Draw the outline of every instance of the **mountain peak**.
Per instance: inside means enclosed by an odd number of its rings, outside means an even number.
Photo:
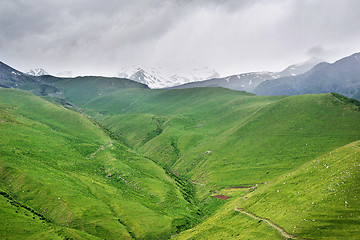
[[[324,62],[322,59],[314,57],[311,58],[303,62],[294,64],[289,66],[284,70],[279,73],[280,76],[294,76],[305,73],[306,72],[313,68],[315,66],[322,62]]]
[[[24,73],[28,75],[35,76],[49,75],[50,74],[43,69],[41,68],[36,68],[34,69],[25,70]]]
[[[216,77],[219,77],[219,75],[216,71],[211,69],[207,67],[189,66],[180,67],[178,66],[165,66],[162,65],[154,67],[141,67],[137,66],[123,67],[118,74],[118,77],[123,78],[127,78],[147,85],[151,88],[163,88],[170,87],[187,83],[191,82],[195,82],[205,80]]]

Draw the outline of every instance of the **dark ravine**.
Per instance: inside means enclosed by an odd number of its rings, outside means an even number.
[[[9,200],[11,205],[18,207],[20,207],[26,210],[39,217],[40,219],[41,220],[47,223],[52,223],[52,221],[48,219],[41,214],[35,211],[35,210],[28,206],[16,200],[11,196],[7,193],[2,191],[0,191],[0,195],[4,196],[6,198]]]

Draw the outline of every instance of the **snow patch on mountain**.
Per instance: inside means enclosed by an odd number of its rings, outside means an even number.
[[[191,82],[195,82],[209,79],[219,77],[219,73],[207,67],[196,67],[192,66],[182,67],[166,66],[160,65],[162,66],[150,67],[140,67],[136,66],[124,67],[118,72],[118,77],[123,78],[127,78],[147,85],[151,88],[163,88],[170,87],[187,83]]]
[[[36,68],[34,69],[25,70],[24,73],[28,75],[35,76],[49,75],[50,74],[43,69],[41,68]]]
[[[318,64],[325,61],[319,58],[314,57],[310,59],[309,59],[306,61],[288,66],[287,68],[279,73],[280,77],[290,76],[294,76],[305,73]]]

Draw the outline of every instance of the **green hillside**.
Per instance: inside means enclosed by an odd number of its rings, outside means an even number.
[[[198,190],[206,193],[212,186],[218,188],[261,183],[272,179],[299,166],[304,163],[333,149],[359,139],[360,135],[360,113],[357,106],[342,101],[330,94],[291,96],[256,96],[246,93],[217,88],[200,88],[196,89],[172,90],[125,90],[98,97],[82,106],[91,115],[102,125],[122,138],[126,144],[174,172],[197,182]]]
[[[329,196],[334,192],[323,190],[337,173],[351,172],[355,178],[343,185],[357,190],[355,184],[358,179],[358,142],[327,154],[335,149],[360,139],[360,113],[358,103],[335,94],[287,96],[261,96],[219,88],[205,88],[174,90],[150,90],[143,85],[122,79],[90,77],[70,79],[60,79],[47,76],[41,80],[62,90],[59,94],[44,99],[59,103],[54,104],[24,91],[0,88],[0,202],[0,218],[9,220],[0,222],[0,238],[17,239],[21,238],[44,239],[167,239],[176,234],[180,239],[284,239],[279,230],[266,223],[262,218],[268,218],[295,236],[311,238],[338,236],[344,233],[344,239],[354,239],[358,232],[356,214],[359,206],[350,204],[357,198],[352,193],[342,192],[338,200]],[[322,158],[329,162],[325,167],[328,171],[313,170],[306,166],[317,163]],[[352,211],[344,213],[340,201],[345,198]],[[216,194],[231,198],[227,200],[217,199]],[[245,212],[234,211],[236,205]],[[258,215],[257,219],[245,213]]]
[[[134,237],[138,239],[165,238],[184,228],[184,224],[190,226],[197,221],[191,196],[185,194],[186,184],[180,180],[175,181],[166,171],[150,160],[140,156],[117,141],[108,137],[98,126],[79,114],[47,102],[23,90],[0,89],[0,199],[2,203],[0,209],[0,238],[13,239],[25,238],[30,239],[71,239],[126,239]]]
[[[192,229],[186,231],[175,237],[175,239],[207,239],[211,238],[222,239],[284,239],[279,230],[271,226],[263,220],[255,219],[244,212],[264,218],[268,219],[296,238],[315,239],[359,239],[360,233],[360,226],[359,222],[360,214],[359,196],[360,190],[359,184],[360,176],[360,142],[357,141],[328,153],[304,164],[295,170],[291,171],[268,183],[260,186],[254,191],[237,190],[238,197],[234,198],[203,223]],[[230,190],[224,190],[220,193],[226,194]],[[246,212],[234,211],[235,209],[242,209]]]
[[[60,78],[47,75],[37,77],[41,82],[43,82],[50,85],[62,90],[62,91],[55,96],[58,98],[63,98],[65,97],[71,99],[71,102],[78,105],[83,104],[95,97],[100,96],[116,91],[120,89],[127,89],[136,88],[145,89],[149,88],[146,85],[139,83],[126,79],[112,77],[90,76],[79,77],[71,78]],[[53,96],[52,92],[47,92],[48,95]]]

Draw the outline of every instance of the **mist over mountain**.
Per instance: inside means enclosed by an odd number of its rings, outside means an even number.
[[[262,83],[256,88],[255,88],[253,92],[258,95],[290,95],[309,94],[318,93],[335,92],[353,98],[360,99],[360,53],[356,53],[352,55],[341,59],[331,64],[329,63],[321,63],[312,68],[311,70],[303,74],[296,76],[283,77],[275,80],[269,80]]]
[[[35,76],[52,75],[42,68],[36,68],[32,69],[25,70],[22,72],[28,75]],[[65,71],[59,72],[53,75],[55,76],[62,78],[72,78],[77,76],[77,74],[72,71],[67,70]]]
[[[229,76],[221,78],[215,78],[203,81],[189,83],[172,87],[178,89],[198,87],[221,87],[230,89],[235,90],[252,92],[259,84],[267,80],[275,79],[286,76],[294,76],[305,72],[309,70],[323,60],[316,58],[313,58],[301,63],[291,65],[282,71],[280,72],[255,72],[245,73],[234,75]]]
[[[75,240],[237,240],[241,239],[264,240],[304,239],[309,240],[360,240],[360,13],[360,0],[319,0],[313,1],[291,0],[120,0],[114,1],[0,0],[0,153],[0,240],[34,239]]]
[[[68,71],[63,71],[56,74],[55,75],[55,76],[60,77],[67,78],[71,78],[76,77],[76,74],[72,71],[70,71],[66,70]]]
[[[313,58],[301,63],[291,65],[280,72],[256,72],[244,73],[221,78],[214,78],[207,80],[201,80],[205,78],[219,75],[217,72],[206,67],[192,68],[187,69],[183,68],[167,67],[162,66],[145,69],[136,67],[124,67],[118,75],[121,78],[126,78],[146,85],[152,88],[164,88],[177,89],[203,87],[221,87],[241,91],[245,91],[261,95],[293,95],[313,93],[318,93],[335,92],[353,98],[360,99],[360,53],[356,53],[352,55],[339,60],[332,64],[324,62],[320,63],[321,59],[317,58]],[[30,70],[25,74],[1,62],[1,78],[0,83],[2,87],[38,89],[36,91],[46,92],[45,88],[50,88],[56,91],[51,84],[42,81],[41,76],[48,75],[46,71],[40,68]],[[57,77],[64,78],[73,79],[74,72],[66,71],[57,74]]]
[[[256,239],[260,236],[272,236],[274,240],[288,238],[317,239],[343,235],[339,239],[356,239],[360,229],[348,232],[343,226],[358,227],[358,169],[360,125],[360,102],[334,93],[293,96],[257,96],[251,93],[220,88],[162,89],[151,89],[145,84],[122,78],[94,76],[62,78],[49,75],[31,76],[2,63],[0,70],[0,217],[9,221],[0,221],[0,238],[29,239],[97,239],[208,239],[231,233],[228,239]],[[306,73],[291,78],[325,72],[332,76],[345,76],[346,82],[357,81],[358,56],[354,55],[332,64],[322,62]],[[281,73],[259,72],[234,76],[251,87],[260,76],[277,78]],[[287,69],[286,74],[296,74],[296,65]],[[334,225],[324,226],[330,218]]]
[[[151,88],[164,88],[182,84],[191,82],[195,82],[205,80],[210,78],[219,77],[219,73],[214,70],[207,67],[201,66],[196,66],[189,64],[183,66],[163,66],[163,65],[152,67],[137,67],[135,66],[125,67],[120,70],[118,77],[130,79],[147,85]]]

